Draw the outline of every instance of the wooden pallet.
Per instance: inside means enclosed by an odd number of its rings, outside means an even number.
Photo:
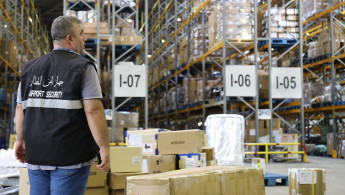
[[[280,185],[287,186],[289,185],[288,176],[286,175],[277,174],[273,173],[265,173],[264,177],[265,185],[266,186],[275,186]]]

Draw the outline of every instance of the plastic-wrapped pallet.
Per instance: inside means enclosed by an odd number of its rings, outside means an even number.
[[[305,0],[307,1],[303,1],[303,12],[302,10],[303,16],[302,14],[303,20],[309,19],[308,18],[313,16],[329,8],[329,1],[327,0]],[[334,0],[333,3],[333,5],[339,4],[340,1],[338,0]]]
[[[243,116],[239,115],[229,114],[216,114],[214,115],[209,115],[207,118],[205,123],[206,127],[206,133],[208,137],[208,147],[215,147],[215,156],[217,161],[219,165],[243,165],[244,155],[244,150],[243,146],[244,142],[244,120]]]
[[[223,39],[223,6],[225,7],[226,13],[225,24],[226,30],[226,34],[225,36],[229,39],[252,39],[253,30],[252,26],[253,26],[251,15],[251,1],[242,1],[238,0],[236,1],[230,0],[232,1],[226,1],[224,5],[222,6],[217,6],[217,43]]]

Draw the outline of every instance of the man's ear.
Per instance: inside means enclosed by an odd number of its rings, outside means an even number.
[[[71,34],[68,34],[66,37],[66,41],[67,43],[71,43],[73,40],[72,41],[73,38]]]

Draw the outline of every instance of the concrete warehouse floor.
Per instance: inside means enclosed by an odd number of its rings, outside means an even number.
[[[326,170],[326,195],[345,195],[345,159],[334,159],[327,157],[323,157],[307,156],[308,163],[294,162],[276,162],[272,163],[272,162],[266,164],[266,172],[288,175],[288,168],[322,168]],[[288,186],[279,186],[269,187],[265,186],[266,195],[282,195],[289,194],[289,190]]]

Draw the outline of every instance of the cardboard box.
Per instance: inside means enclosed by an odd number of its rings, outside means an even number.
[[[185,169],[201,167],[205,167],[207,166],[206,161],[206,153],[194,153],[190,154],[178,154],[179,165],[179,169]]]
[[[123,189],[119,190],[112,190],[110,191],[110,195],[125,195],[125,190]]]
[[[292,195],[298,194],[305,195],[325,195],[326,193],[326,184],[325,171],[324,169],[312,168],[302,168],[298,169],[297,168],[293,169],[289,169],[289,194]]]
[[[142,154],[145,155],[157,155],[157,133],[167,131],[169,130],[161,129],[156,129],[154,130],[147,130],[127,131],[126,134],[126,145],[130,147],[142,147]]]
[[[261,158],[253,158],[251,159],[252,163],[252,167],[254,168],[258,168],[263,169],[263,173],[265,173],[265,159]]]
[[[125,36],[126,38],[126,45],[137,45],[137,44],[141,45],[142,41],[141,36],[131,35],[129,36]]]
[[[158,138],[158,154],[162,155],[165,154],[181,154],[196,153],[200,153],[205,141],[204,135],[204,131],[198,130],[184,130],[182,131],[176,131],[164,132],[157,134]]]
[[[202,153],[205,153],[206,155],[206,160],[209,161],[215,160],[215,149],[212,147],[203,147],[202,149]]]
[[[143,172],[151,174],[160,173],[176,170],[176,156],[174,155],[159,155],[155,156],[143,156],[143,169],[142,167]]]
[[[136,173],[110,173],[109,176],[109,185],[110,189],[115,190],[121,190],[125,189],[126,179],[128,177],[133,176],[144,175],[148,173],[138,172]]]
[[[111,161],[110,162],[111,172],[141,172],[142,166],[142,148],[140,147],[110,147],[110,157]]]
[[[29,195],[30,193],[30,184],[29,179],[28,172],[27,168],[20,168],[19,186],[19,195]]]
[[[85,23],[83,27],[84,27],[84,34],[93,34],[97,33],[97,23]],[[100,22],[100,33],[103,34],[109,34],[107,22]]]
[[[107,185],[107,173],[100,171],[96,166],[97,164],[95,163],[91,165],[91,167],[90,172],[88,180],[87,187],[103,187]]]
[[[86,190],[84,194],[85,195],[109,195],[109,187],[107,186],[103,187],[98,187],[86,188]]]
[[[258,195],[265,195],[264,179],[262,170],[248,167],[233,167],[213,166],[211,167],[206,167],[187,169],[151,175],[131,177],[127,178],[126,191],[127,195],[144,194],[156,195],[169,194],[196,194],[201,195],[218,194],[237,195],[235,194]]]
[[[139,113],[137,112],[119,112],[115,114],[115,142],[120,142],[124,143],[126,134],[124,133],[127,131],[129,131],[138,127],[139,115]],[[111,131],[109,134],[111,138]]]
[[[298,134],[282,134],[280,142],[276,142],[279,143],[298,143]],[[297,151],[298,151],[298,145],[292,145],[288,146],[288,152]],[[286,157],[289,158],[298,158],[298,154],[287,154]],[[275,140],[278,141],[280,140]]]

